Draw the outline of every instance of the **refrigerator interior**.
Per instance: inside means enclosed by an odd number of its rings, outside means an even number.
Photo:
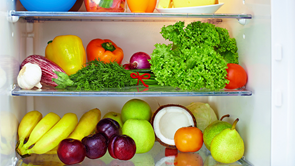
[[[208,102],[219,117],[225,114],[231,114],[228,122],[232,123],[236,118],[240,119],[237,129],[245,143],[245,159],[252,165],[271,165],[271,41],[271,29],[270,10],[271,6],[269,0],[223,0],[224,4],[216,13],[241,14],[252,14],[252,19],[221,18],[154,18],[116,18],[98,19],[94,17],[87,18],[59,19],[26,21],[25,19],[9,15],[11,10],[23,10],[22,6],[17,2],[7,0],[0,2],[0,23],[1,27],[0,34],[0,74],[1,78],[0,85],[0,112],[9,115],[0,117],[2,122],[6,122],[11,137],[6,138],[4,131],[0,132],[1,136],[1,150],[1,165],[15,165],[20,158],[14,150],[17,137],[17,124],[28,111],[37,110],[44,115],[50,112],[54,112],[61,116],[68,112],[73,112],[79,117],[87,111],[93,108],[101,109],[102,115],[110,111],[120,112],[124,103],[133,98],[140,98],[149,103],[154,112],[159,105],[174,104],[188,105],[192,102]],[[48,41],[52,40],[55,36],[70,34],[79,36],[82,40],[85,49],[89,41],[95,38],[111,39],[124,50],[123,65],[134,52],[141,51],[152,53],[155,43],[167,43],[160,34],[161,27],[172,24],[179,20],[187,23],[198,20],[211,22],[218,26],[228,29],[232,37],[236,38],[238,47],[240,65],[244,67],[248,75],[247,90],[252,91],[252,96],[228,96],[224,95],[202,96],[138,96],[134,95],[128,96],[53,96],[12,96],[11,91],[15,86],[20,64],[24,58],[32,54],[45,55],[45,49]],[[164,148],[158,144],[148,156],[152,156],[154,161],[153,165],[161,160]],[[111,160],[106,158],[104,162],[108,164]],[[81,165],[88,165],[89,159]],[[83,4],[80,11],[85,11]],[[4,146],[12,143],[12,147]]]

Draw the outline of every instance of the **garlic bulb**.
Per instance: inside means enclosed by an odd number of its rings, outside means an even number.
[[[42,74],[42,72],[41,68],[36,64],[28,63],[24,65],[20,71],[17,78],[18,85],[23,89],[27,89],[27,90],[31,89],[36,86],[36,87],[40,89],[42,86],[40,82]]]

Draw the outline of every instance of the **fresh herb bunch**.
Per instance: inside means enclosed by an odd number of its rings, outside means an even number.
[[[227,63],[238,63],[238,56],[236,42],[234,38],[230,38],[228,31],[224,28],[216,27],[212,24],[207,23],[203,23],[199,21],[190,23],[185,27],[184,22],[180,21],[172,25],[164,26],[160,32],[164,38],[172,42],[173,43],[167,45],[163,44],[156,44],[149,62],[151,63],[151,69],[160,85],[177,87],[183,90],[198,90],[204,88],[212,90],[216,90],[223,89],[229,81],[226,79],[227,71],[226,73]]]
[[[58,84],[57,88],[64,89],[68,87],[74,88],[77,90],[95,91],[99,91],[103,90],[107,88],[121,88],[131,86],[137,86],[138,79],[131,78],[130,74],[138,72],[140,74],[144,74],[149,70],[126,70],[116,62],[105,63],[101,61],[96,59],[87,63],[87,65],[81,69],[76,73],[68,76],[64,73],[60,72],[54,72],[58,75],[58,79],[54,79],[52,80]],[[143,81],[148,85],[156,85],[159,83],[155,79],[154,73],[149,72],[150,78]]]

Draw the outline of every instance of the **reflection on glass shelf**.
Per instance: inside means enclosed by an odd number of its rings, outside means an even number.
[[[248,90],[241,88],[243,89],[231,90],[227,89],[223,89],[218,91],[203,90],[195,91],[186,91],[171,87],[164,87],[160,86],[145,88],[147,87],[142,86],[119,88],[106,89],[102,91],[86,91],[66,90],[62,90],[56,89],[51,86],[43,86],[43,89],[24,90],[18,87],[12,90],[12,95],[17,96],[251,96],[253,92]]]
[[[214,160],[210,154],[210,152],[204,145],[200,150],[195,153],[180,153],[176,156],[165,156],[165,147],[161,145],[157,142],[155,142],[154,146],[149,152],[140,154],[136,154],[132,159],[126,161],[122,160],[114,159],[110,156],[108,152],[102,157],[97,159],[88,159],[87,157],[78,165],[85,166],[95,165],[98,166],[104,166],[108,165],[110,166],[114,165],[127,166],[174,166],[177,162],[181,163],[185,163],[197,166],[199,165],[210,166],[222,165],[225,166],[253,166],[243,158],[238,161],[234,163],[228,164],[223,164],[218,162]],[[37,155],[34,154],[28,157],[19,159],[16,166],[39,165],[53,165],[57,166],[60,165],[64,165],[59,159],[57,155],[53,154],[49,154]],[[194,159],[199,158],[198,161]]]
[[[175,19],[176,18],[227,18],[248,19],[252,19],[252,15],[250,14],[228,14],[214,13],[210,14],[198,13],[141,13],[119,12],[47,12],[27,11],[11,11],[11,16],[15,16],[22,17],[26,18],[26,20],[31,19],[36,19],[35,17],[40,17],[37,19],[42,20],[43,19],[47,21],[51,20],[43,17],[48,17],[52,18],[56,17],[60,19],[75,18],[70,20],[78,20],[90,18],[97,19],[134,19],[132,20],[140,19],[144,19],[171,18]]]

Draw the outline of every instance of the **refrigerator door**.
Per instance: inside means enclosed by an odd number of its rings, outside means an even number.
[[[11,165],[15,165],[16,161],[15,147],[17,138],[17,129],[20,118],[25,115],[26,109],[26,98],[11,97],[12,86],[16,79],[19,69],[19,60],[20,52],[24,51],[22,46],[23,44],[21,37],[20,24],[16,22],[19,19],[15,17],[9,17],[9,11],[16,8],[15,7],[14,1],[3,0],[5,1],[0,1],[0,67],[0,137],[1,135],[0,144],[0,165],[3,166]]]
[[[271,25],[272,29],[271,36],[272,41],[271,45],[272,51],[272,72],[271,79],[272,86],[271,90],[272,92],[271,113],[272,111],[271,120],[271,161],[272,165],[284,165],[291,166],[295,165],[294,152],[295,145],[294,141],[295,137],[295,121],[294,123],[295,115],[294,111],[295,107],[294,98],[295,90],[294,86],[295,82],[295,46],[295,31],[294,33],[295,25],[293,19],[295,15],[294,6],[295,6],[295,2],[291,0],[273,1],[271,8]]]

